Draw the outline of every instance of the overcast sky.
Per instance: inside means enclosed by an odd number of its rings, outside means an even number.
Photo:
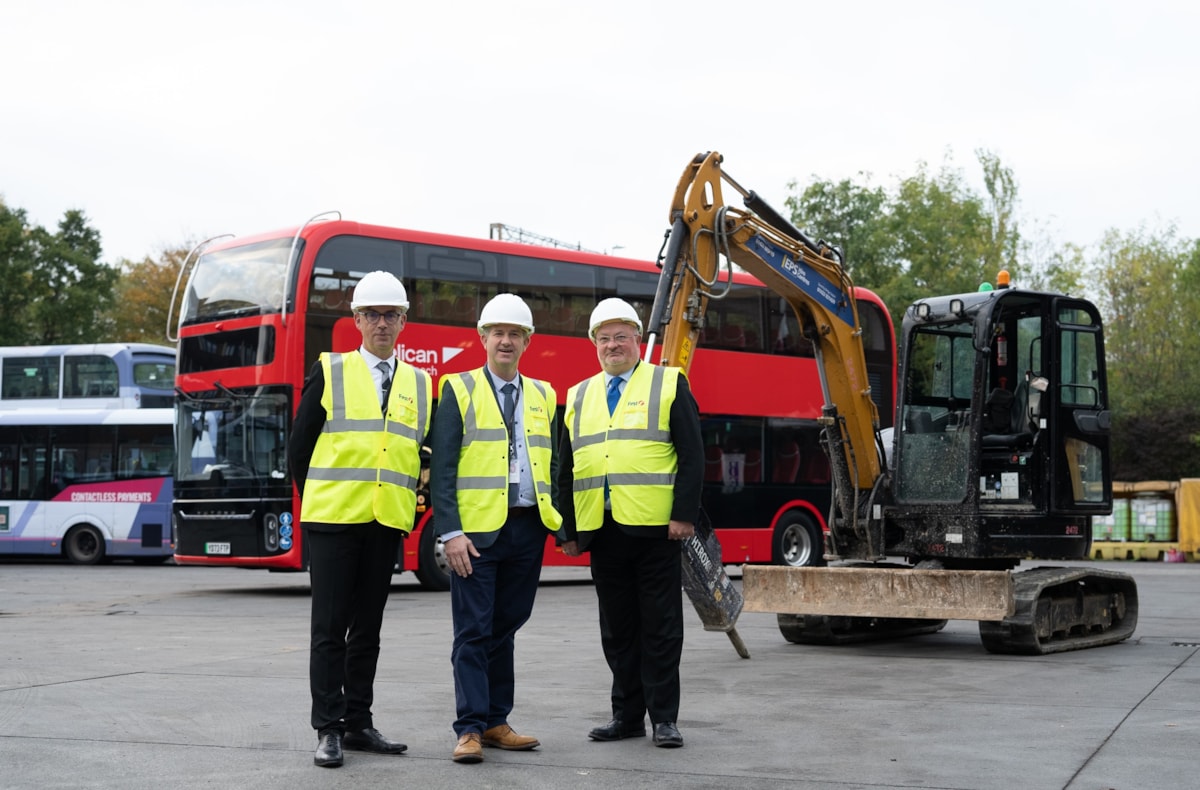
[[[782,210],[789,181],[844,178],[889,187],[925,162],[936,171],[949,153],[977,192],[984,191],[974,151],[991,150],[1015,173],[1026,234],[1039,227],[1056,243],[1094,244],[1107,229],[1177,226],[1182,237],[1199,238],[1200,5],[1180,2],[955,1],[723,2],[476,0],[423,2],[199,0],[1,0],[0,198],[52,231],[66,210],[80,208],[103,237],[105,260],[135,259],[224,232],[239,235],[297,225],[318,212],[337,209],[347,219],[481,237],[498,221],[592,249],[651,259],[659,249],[675,184],[695,152],[719,150],[729,174]]]

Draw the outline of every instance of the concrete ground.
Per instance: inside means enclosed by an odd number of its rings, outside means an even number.
[[[647,738],[594,744],[585,733],[609,718],[608,674],[599,649],[594,594],[584,570],[547,569],[532,619],[518,636],[518,700],[511,722],[518,731],[541,738],[541,749],[523,754],[489,750],[482,765],[452,764],[454,700],[450,663],[449,594],[422,592],[409,574],[396,577],[386,618],[376,696],[376,725],[386,735],[410,744],[406,756],[348,753],[342,769],[314,768],[307,681],[308,576],[233,569],[115,565],[87,568],[44,562],[2,562],[0,566],[0,788],[453,788],[901,788],[1143,790],[1200,787],[1200,564],[1096,563],[1132,573],[1139,583],[1142,616],[1134,638],[1122,645],[1037,658],[990,655],[981,648],[975,623],[953,622],[938,634],[889,643],[833,648],[790,645],[781,638],[772,614],[744,614],[738,628],[752,656],[741,660],[724,634],[703,631],[697,618],[690,619],[683,660],[682,750],[655,749]]]

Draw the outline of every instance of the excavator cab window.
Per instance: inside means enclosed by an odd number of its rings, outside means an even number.
[[[971,444],[971,434],[968,430],[976,354],[973,342],[973,324],[969,320],[918,328],[911,334],[906,352],[905,381],[899,437],[896,448],[897,498],[903,502],[959,502],[966,496],[969,483],[966,472]]]

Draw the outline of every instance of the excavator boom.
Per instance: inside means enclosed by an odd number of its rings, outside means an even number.
[[[721,170],[722,157],[715,152],[697,156],[682,175],[671,206],[672,230],[649,331],[663,330],[661,362],[687,370],[704,328],[704,318],[709,300],[723,298],[729,277],[722,278],[722,260],[741,267],[779,294],[794,312],[799,327],[814,349],[824,402],[822,414],[823,441],[830,457],[839,514],[849,528],[866,537],[870,533],[857,519],[866,496],[880,483],[882,457],[878,414],[868,381],[861,329],[852,283],[835,248],[810,240],[751,191],[747,191]],[[726,206],[722,194],[725,183],[742,195],[747,209]]]

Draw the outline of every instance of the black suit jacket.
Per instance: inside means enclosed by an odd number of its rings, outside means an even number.
[[[678,468],[674,483],[671,519],[695,524],[698,521],[704,473],[704,450],[697,404],[691,392],[686,377],[680,376],[669,417],[670,436],[678,457]],[[587,531],[581,534],[577,532],[573,492],[573,452],[571,447],[569,430],[563,430],[560,446],[559,490],[566,540],[579,540],[581,550],[585,550],[595,532]],[[625,525],[614,521],[624,532],[643,536],[666,537],[668,525]]]

